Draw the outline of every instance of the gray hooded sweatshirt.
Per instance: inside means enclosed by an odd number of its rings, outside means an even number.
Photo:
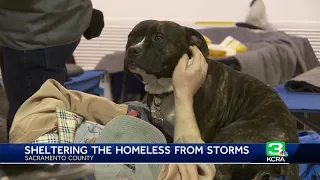
[[[92,12],[92,5],[91,0],[0,0],[0,45],[3,46],[18,50],[31,50],[68,44],[79,40],[84,32],[90,24]]]

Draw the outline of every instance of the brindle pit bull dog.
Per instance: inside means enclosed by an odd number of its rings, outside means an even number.
[[[204,84],[194,96],[194,110],[197,121],[203,140],[207,143],[264,143],[268,141],[283,141],[289,143],[298,143],[298,139],[296,127],[296,122],[279,96],[275,93],[271,87],[250,76],[234,70],[214,60],[207,60],[208,64],[208,71],[206,80]],[[155,119],[164,119],[163,123],[174,124],[174,99],[172,94],[173,90],[171,82],[171,78],[175,67],[178,61],[184,53],[189,53],[188,47],[195,44],[201,51],[205,57],[208,55],[208,47],[202,35],[195,30],[190,28],[181,26],[173,22],[165,21],[146,20],[141,22],[135,26],[128,36],[128,41],[126,47],[125,70],[129,70],[139,78],[145,85],[145,90],[154,96],[153,108],[155,107],[154,113]],[[217,172],[215,180],[246,179],[273,179],[273,177],[285,176],[290,180],[294,180],[299,179],[297,165],[216,165]],[[173,128],[169,131],[173,132]]]

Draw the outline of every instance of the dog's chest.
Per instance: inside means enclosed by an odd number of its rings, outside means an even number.
[[[174,95],[172,94],[162,99],[155,98],[153,101],[151,108],[153,112],[154,111],[156,112],[152,115],[158,116],[163,119],[163,127],[166,132],[171,136],[173,137],[174,127],[175,122],[175,118]],[[158,108],[156,104],[160,105],[159,106]]]

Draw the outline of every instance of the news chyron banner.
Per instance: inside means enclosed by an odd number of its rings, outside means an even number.
[[[248,164],[252,163],[257,164],[273,163],[276,164],[299,163],[320,163],[320,152],[319,154],[320,144],[287,144],[283,142],[273,142],[254,144],[0,144],[0,163],[4,164],[11,163],[23,164],[40,163],[103,163],[110,164],[114,163],[118,164],[127,163],[208,163],[233,164]]]

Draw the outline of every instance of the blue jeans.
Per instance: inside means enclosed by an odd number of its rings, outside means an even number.
[[[39,90],[43,83],[47,80],[52,78],[56,80],[63,85],[65,83],[66,69],[65,63],[71,56],[79,43],[79,41],[70,44],[47,48],[34,50],[21,51],[1,46],[0,47],[0,63],[3,80],[9,102],[10,108],[8,116],[8,132],[9,132],[14,116],[17,111],[23,103],[37,91]]]

